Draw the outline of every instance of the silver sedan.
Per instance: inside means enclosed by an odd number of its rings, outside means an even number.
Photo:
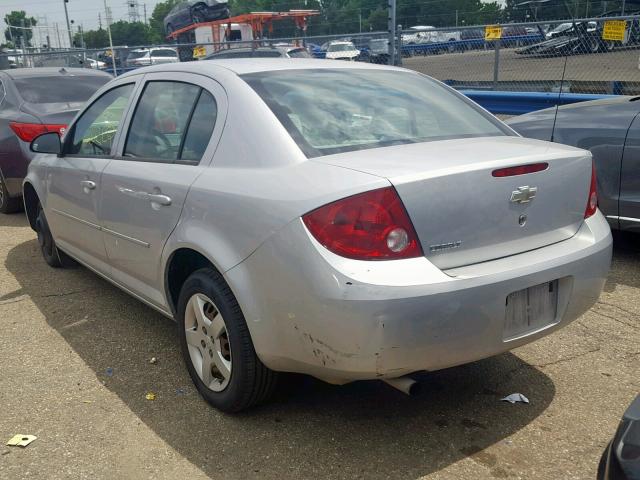
[[[597,208],[596,181],[589,151],[523,138],[459,93],[421,74],[396,68],[313,60],[250,59],[165,65],[141,69],[112,80],[87,103],[60,142],[58,134],[45,134],[32,141],[35,156],[23,185],[26,211],[48,265],[58,268],[78,262],[176,321],[187,369],[199,391],[214,407],[235,412],[265,400],[275,388],[278,372],[300,372],[337,384],[366,379],[380,379],[409,392],[412,372],[437,370],[498,354],[539,338],[575,320],[597,301],[610,265],[612,242],[608,224]]]

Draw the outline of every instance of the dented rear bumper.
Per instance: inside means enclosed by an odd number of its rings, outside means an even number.
[[[612,240],[608,224],[599,212],[584,223],[576,235],[567,240],[528,252],[470,266],[444,271],[438,269],[425,258],[376,262],[355,261],[336,256],[315,242],[299,219],[273,236],[248,258],[225,274],[241,305],[258,355],[267,366],[275,370],[305,373],[336,383],[362,379],[391,378],[422,370],[436,370],[482,359],[533,341],[577,319],[596,302],[603,287],[611,262]],[[559,279],[558,308],[555,323],[511,340],[504,340],[505,302],[509,293]]]

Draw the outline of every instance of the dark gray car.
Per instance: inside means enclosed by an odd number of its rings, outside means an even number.
[[[191,0],[178,3],[169,13],[164,20],[165,31],[168,36],[173,32],[180,29],[194,24],[228,18],[230,14],[229,6],[226,0]]]
[[[54,131],[62,132],[88,98],[112,78],[109,74],[88,69],[37,68],[0,71],[0,213],[10,213],[21,209],[22,181],[26,174],[28,165],[33,155],[29,149],[30,142],[37,136],[45,132]]]
[[[510,119],[506,122],[519,133],[526,137],[547,140],[587,149],[592,152],[596,169],[599,206],[614,229],[640,231],[640,117],[640,97],[624,97],[586,102],[559,107],[557,117],[555,108],[535,112]]]

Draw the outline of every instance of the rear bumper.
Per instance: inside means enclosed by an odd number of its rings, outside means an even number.
[[[422,370],[437,370],[486,358],[530,342],[566,325],[581,315],[597,301],[610,268],[612,245],[610,229],[600,211],[584,223],[576,235],[570,239],[536,250],[463,268],[441,271],[424,258],[384,262],[353,261],[331,254],[312,239],[299,219],[272,237],[246,260],[225,274],[241,305],[258,355],[265,364],[274,370],[306,373],[336,383],[362,379],[391,378]],[[559,279],[558,315],[554,324],[511,340],[504,340],[505,300],[511,292]]]

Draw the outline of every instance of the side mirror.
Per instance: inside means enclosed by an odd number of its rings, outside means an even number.
[[[53,154],[60,155],[62,151],[62,147],[59,134],[55,132],[49,132],[40,135],[33,140],[30,145],[30,149],[32,152],[39,153]]]

